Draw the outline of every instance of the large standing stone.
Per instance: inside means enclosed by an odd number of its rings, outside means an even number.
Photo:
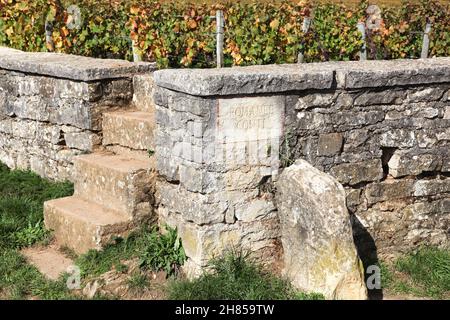
[[[327,299],[367,299],[367,290],[364,283],[363,268],[353,242],[350,219],[346,206],[344,188],[331,176],[318,170],[303,160],[297,160],[294,164],[283,171],[277,184],[277,201],[281,226],[282,240],[284,252],[285,272],[295,286],[302,290],[322,293]]]

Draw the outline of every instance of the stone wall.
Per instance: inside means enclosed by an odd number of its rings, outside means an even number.
[[[72,158],[79,154],[91,152],[100,146],[102,138],[101,125],[103,111],[129,107],[133,97],[133,74],[154,70],[154,64],[135,64],[124,61],[95,59],[59,54],[37,53],[28,53],[0,47],[0,160],[12,168],[30,169],[45,177],[57,180],[72,179]]]
[[[304,159],[318,169],[332,175],[345,187],[355,240],[360,254],[366,262],[380,256],[388,258],[422,244],[449,245],[450,223],[450,58],[410,60],[326,63],[198,70],[192,69],[157,71],[151,76],[154,64],[135,64],[124,61],[94,59],[56,54],[28,53],[0,47],[0,161],[13,168],[30,169],[48,178],[60,180],[72,179],[72,159],[75,155],[92,152],[102,145],[102,112],[131,107],[135,103],[156,116],[154,137],[156,164],[159,175],[156,187],[157,209],[161,223],[177,226],[189,259],[186,269],[191,275],[197,274],[210,258],[232,247],[248,249],[262,261],[278,267],[281,260],[280,227],[275,192],[278,174],[297,159]]]
[[[282,252],[274,187],[279,171],[299,158],[305,159],[317,168],[331,174],[345,187],[355,240],[361,256],[367,262],[378,255],[388,258],[406,250],[425,244],[448,245],[450,228],[450,58],[420,60],[322,63],[301,65],[262,66],[208,70],[165,70],[154,73],[157,130],[156,135],[157,168],[161,176],[158,186],[159,213],[161,221],[178,227],[189,259],[188,270],[195,273],[213,256],[230,247],[247,248],[267,262],[277,263]]]

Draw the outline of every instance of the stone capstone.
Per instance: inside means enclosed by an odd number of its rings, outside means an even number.
[[[126,77],[136,73],[149,72],[157,69],[154,63],[132,63],[124,60],[102,59],[98,59],[80,56],[54,53],[39,52],[29,53],[4,47],[0,47],[0,68],[17,71],[50,76],[75,80],[86,81]]]

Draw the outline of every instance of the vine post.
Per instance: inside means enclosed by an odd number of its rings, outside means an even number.
[[[363,39],[363,44],[360,51],[359,59],[360,61],[367,60],[366,38],[365,25],[365,23],[363,22],[358,22],[357,27],[358,30],[361,35],[362,41]]]
[[[216,46],[217,64],[217,68],[219,68],[223,67],[224,63],[224,55],[223,51],[224,45],[224,28],[225,24],[224,19],[224,15],[222,10],[217,10],[216,13]]]
[[[312,19],[309,17],[305,17],[303,21],[302,30],[302,31],[305,36],[307,32],[308,32],[312,22]],[[304,50],[303,45],[299,52],[297,58],[297,62],[299,63],[303,63],[304,59]],[[303,39],[302,44],[304,44],[304,40]]]
[[[428,58],[429,47],[430,43],[429,35],[431,31],[432,26],[433,25],[429,22],[428,21],[425,27],[423,38],[422,49],[421,54],[421,58],[424,59]]]

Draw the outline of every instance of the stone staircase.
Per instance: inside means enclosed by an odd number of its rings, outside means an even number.
[[[156,219],[152,207],[154,200],[154,159],[149,154],[148,150],[153,150],[154,113],[148,103],[138,103],[142,100],[136,98],[133,109],[122,110],[103,114],[102,128],[103,134],[102,147],[95,153],[79,156],[74,159],[74,183],[75,191],[73,196],[47,201],[44,205],[44,212],[45,224],[48,229],[53,230],[58,246],[67,246],[79,254],[92,249],[99,249],[116,236],[125,236],[128,232],[144,222],[151,222]]]

